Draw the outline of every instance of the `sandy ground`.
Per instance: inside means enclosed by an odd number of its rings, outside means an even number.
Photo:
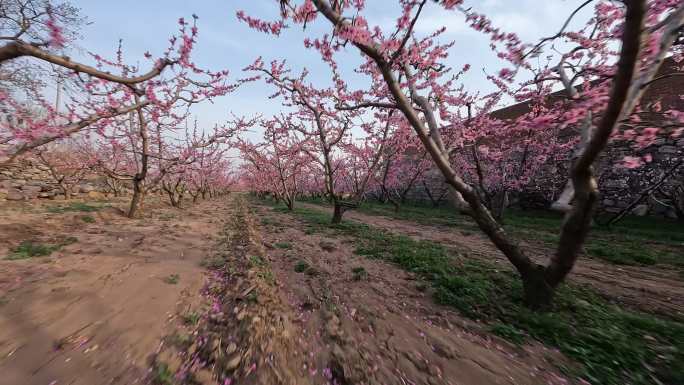
[[[573,271],[569,277],[570,281],[590,286],[609,299],[630,307],[669,316],[674,315],[684,318],[684,282],[675,270],[662,267],[622,266],[584,257],[579,259]],[[434,241],[452,248],[461,253],[466,253],[478,258],[485,259],[507,268],[512,267],[505,258],[491,243],[485,236],[476,232],[461,232],[457,229],[440,226],[433,226],[381,216],[369,215],[355,211],[349,211],[344,214],[344,218],[365,223],[416,239]],[[543,246],[532,244],[524,244],[538,262],[543,263],[553,251]],[[315,204],[300,203],[301,206],[318,210],[327,209]]]
[[[168,208],[154,209],[155,216],[137,220],[124,219],[115,208],[106,208],[96,213],[49,213],[40,205],[27,207],[25,203],[8,203],[0,207],[0,257],[5,255],[22,240],[48,242],[69,236],[78,238],[76,242],[49,256],[16,261],[0,260],[0,385],[126,384],[143,383],[149,367],[150,355],[155,352],[180,308],[191,302],[204,282],[204,270],[199,263],[213,243],[212,238],[220,226],[220,218],[226,215],[225,205],[219,202],[205,202],[183,214]],[[95,223],[85,223],[81,217],[86,214],[95,217]],[[165,281],[175,273],[179,281],[175,284]]]
[[[0,260],[0,384],[54,385],[79,384],[192,384],[215,385],[258,384],[316,385],[375,384],[529,385],[570,383],[558,373],[556,364],[569,364],[560,353],[537,344],[516,347],[488,333],[483,325],[461,318],[455,311],[435,304],[412,275],[387,262],[355,256],[351,239],[304,232],[305,226],[294,217],[254,204],[240,195],[204,202],[181,211],[163,206],[149,207],[145,219],[124,219],[116,208],[106,208],[94,213],[50,213],[44,205],[6,204],[0,208],[0,255],[5,255],[24,239],[54,244],[71,236],[78,240],[49,256],[16,261]],[[420,235],[421,227],[400,222],[408,230]],[[297,272],[294,265],[305,260],[309,269]],[[355,278],[353,270],[362,266],[367,275]],[[93,215],[95,223],[84,223],[82,215]],[[197,315],[190,323],[187,314]]]

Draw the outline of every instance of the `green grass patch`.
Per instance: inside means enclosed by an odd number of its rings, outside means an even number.
[[[274,244],[275,247],[281,249],[285,249],[287,250],[292,249],[292,244],[288,242],[278,242]]]
[[[168,284],[176,284],[179,282],[180,278],[179,274],[175,274],[175,273],[164,278],[164,282]]]
[[[30,240],[22,241],[18,246],[11,250],[10,254],[4,259],[11,260],[20,260],[33,258],[47,256],[67,245],[77,242],[77,238],[73,237],[66,237],[64,240],[57,244],[44,244]]]
[[[84,215],[86,216],[82,216],[81,219],[83,222],[90,223],[94,223],[96,221],[94,217],[89,215]]]
[[[297,261],[294,266],[294,271],[300,273],[302,273],[306,271],[310,266],[306,261],[300,260],[301,261]]]
[[[335,235],[352,236],[357,254],[392,262],[406,270],[416,273],[432,286],[435,300],[439,303],[455,307],[465,316],[485,322],[493,333],[518,344],[532,338],[558,349],[578,364],[570,368],[563,368],[571,375],[581,377],[593,383],[613,385],[632,384],[653,384],[655,379],[665,384],[684,384],[684,323],[641,312],[624,309],[610,303],[590,290],[570,285],[563,286],[558,291],[552,311],[541,313],[531,311],[523,305],[521,282],[512,271],[460,255],[434,242],[419,241],[356,222],[345,221],[337,225],[329,225],[330,215],[322,211],[296,208],[294,214],[309,224]]]
[[[189,312],[183,316],[183,323],[189,326],[194,326],[198,324],[201,317],[199,313],[195,312]]]
[[[504,324],[500,322],[497,322],[489,326],[490,331],[494,334],[518,345],[520,345],[524,343],[527,337],[520,329],[512,325]]]
[[[172,385],[174,382],[174,373],[172,373],[166,363],[158,363],[154,369],[151,382],[155,385]]]
[[[354,281],[360,281],[368,278],[368,274],[364,267],[354,267],[352,270],[352,277]]]
[[[73,202],[68,205],[64,206],[52,206],[47,209],[48,212],[54,213],[77,212],[94,212],[98,211],[107,206],[98,205],[98,206],[88,204],[81,202]]]
[[[250,264],[254,267],[259,267],[264,266],[267,264],[266,263],[262,257],[255,255],[253,255],[249,257]]]
[[[586,253],[590,256],[616,264],[631,265],[654,265],[661,264],[674,265],[684,271],[684,223],[660,218],[646,217],[628,217],[610,227],[596,225],[592,229],[585,246]],[[457,214],[449,205],[435,207],[416,204],[403,205],[397,213],[391,205],[374,202],[365,202],[356,210],[371,215],[380,215],[402,220],[407,220],[428,225],[439,225],[459,228],[463,235],[481,234],[479,228],[468,217]],[[563,215],[550,211],[509,209],[505,214],[503,224],[508,232],[521,239],[543,243],[550,247],[557,245]],[[325,205],[322,200],[309,200],[310,203]]]

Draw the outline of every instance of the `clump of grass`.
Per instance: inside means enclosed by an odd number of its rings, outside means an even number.
[[[164,278],[164,282],[168,284],[176,284],[179,282],[180,278],[179,274],[174,273]]]
[[[270,269],[263,269],[256,275],[259,277],[263,279],[264,279],[264,281],[270,285],[274,285],[275,283],[275,277],[273,273]]]
[[[176,347],[180,350],[184,350],[190,347],[193,341],[191,336],[184,333],[176,332],[171,335],[166,337],[165,338],[165,342],[172,346]]]
[[[255,255],[253,255],[249,257],[249,261],[252,267],[260,267],[266,265],[266,263],[262,257]]]
[[[190,326],[194,326],[197,325],[201,317],[199,313],[195,312],[189,312],[183,316],[183,323]]]
[[[521,330],[514,326],[497,322],[489,326],[490,331],[494,334],[503,338],[518,345],[520,345],[524,343],[527,337]]]
[[[294,266],[294,271],[300,273],[302,273],[306,271],[310,266],[306,261],[300,260],[296,262]]]
[[[73,237],[68,237],[58,244],[46,244],[40,243],[30,240],[22,241],[18,246],[11,250],[10,254],[5,258],[8,260],[19,260],[47,256],[67,245],[77,242],[77,238]]]
[[[83,222],[90,223],[94,223],[96,221],[94,217],[89,215],[84,215],[86,216],[82,216],[81,219]]]
[[[658,257],[651,252],[653,251],[640,247],[630,247],[623,244],[621,248],[607,242],[595,241],[589,243],[586,249],[589,255],[617,264],[632,265],[636,264],[653,265],[658,262]]]
[[[273,245],[277,248],[283,249],[287,249],[286,250],[292,249],[292,244],[288,242],[278,242]]]
[[[295,215],[332,233],[352,237],[358,254],[395,263],[402,268],[415,273],[433,286],[435,301],[454,307],[466,316],[489,324],[492,332],[515,343],[522,343],[530,337],[558,349],[578,364],[569,369],[570,374],[598,384],[621,385],[625,383],[643,385],[659,382],[668,384],[684,383],[684,322],[638,311],[629,310],[612,304],[591,290],[570,285],[559,287],[553,308],[550,312],[533,312],[523,305],[521,281],[511,270],[503,269],[490,263],[463,257],[434,242],[419,241],[360,223],[345,221],[337,225],[329,225],[330,216],[322,211],[299,208],[294,211]]]
[[[104,206],[95,206],[91,205],[81,202],[73,202],[68,205],[64,206],[52,206],[48,208],[48,212],[54,213],[77,212],[95,212],[101,210]]]
[[[166,363],[157,363],[155,368],[153,372],[152,381],[153,385],[172,385],[174,382],[174,375],[171,371]]]
[[[368,278],[368,274],[364,267],[354,267],[352,270],[352,277],[354,281],[360,281],[364,279]]]

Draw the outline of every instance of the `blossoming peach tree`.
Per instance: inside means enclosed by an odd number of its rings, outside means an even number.
[[[682,115],[680,111],[668,111],[670,123],[661,127],[647,127],[637,124],[640,98],[651,83],[665,57],[673,55],[680,60],[684,4],[677,0],[596,1],[594,15],[581,29],[570,31],[567,21],[557,34],[533,44],[523,42],[515,33],[501,31],[484,15],[463,6],[463,0],[437,0],[444,12],[461,12],[470,27],[490,37],[490,45],[506,67],[488,77],[499,90],[486,96],[465,92],[458,79],[469,67],[454,71],[446,61],[451,51],[466,56],[468,51],[459,51],[454,42],[442,43],[444,27],[427,36],[419,36],[414,27],[428,4],[428,0],[398,0],[398,17],[392,31],[369,25],[363,0],[282,0],[278,2],[281,18],[276,21],[257,20],[241,12],[237,16],[251,27],[269,34],[279,35],[288,23],[305,25],[316,22],[327,23],[331,30],[322,36],[305,38],[304,46],[317,51],[336,75],[341,77],[336,57],[341,50],[353,48],[362,56],[363,64],[355,71],[367,76],[369,88],[337,95],[336,110],[345,112],[371,109],[397,112],[409,125],[450,188],[460,211],[466,212],[515,267],[522,281],[526,303],[532,308],[545,308],[551,305],[555,290],[571,271],[588,235],[599,192],[593,168],[611,138],[629,139],[636,148],[655,134],[681,135]],[[558,205],[566,212],[556,249],[546,263],[536,262],[500,224],[477,177],[476,158],[491,163],[502,162],[506,175],[494,175],[495,180],[482,183],[508,184],[513,176],[532,177],[531,168],[551,156],[541,148],[548,143],[573,153],[566,191]],[[531,100],[531,111],[514,120],[497,119],[489,114],[494,101],[500,99]],[[313,114],[331,120],[345,116],[327,109]],[[566,97],[554,101],[552,92],[560,86],[566,91]],[[558,132],[572,128],[573,138],[561,140]],[[523,145],[514,141],[516,135],[528,138]],[[555,46],[558,41],[570,48],[565,52]],[[319,91],[307,89],[306,95],[320,95]],[[528,160],[521,162],[521,154],[526,151]]]
[[[226,184],[228,171],[215,168],[228,165],[224,145],[249,122],[239,118],[206,134],[186,131],[182,146],[176,143],[183,134],[181,126],[188,119],[191,106],[233,92],[245,79],[229,83],[227,70],[213,71],[198,67],[191,58],[198,37],[197,18],[178,20],[178,33],[170,38],[168,48],[155,60],[149,52],[144,55],[151,68],[144,73],[139,66],[127,63],[121,42],[114,58],[109,59],[99,54],[88,53],[92,66],[78,62],[65,55],[76,34],[71,22],[77,18],[77,10],[67,4],[28,0],[3,3],[3,13],[0,17],[1,25],[0,67],[4,71],[20,60],[42,63],[48,71],[59,79],[56,104],[49,100],[40,84],[28,90],[28,95],[21,95],[11,89],[0,88],[0,104],[4,117],[0,123],[0,162],[7,163],[28,152],[39,153],[47,162],[48,154],[41,149],[50,143],[58,144],[74,137],[88,143],[89,155],[82,160],[92,169],[107,175],[110,180],[123,181],[132,187],[133,193],[127,216],[134,217],[142,204],[146,192],[161,185],[168,187],[172,176],[186,175],[193,182],[200,181],[196,189],[204,196],[215,188],[207,183]],[[188,168],[194,163],[203,164],[202,170]],[[174,186],[187,185],[184,180]],[[174,206],[177,202],[172,196],[171,202]]]

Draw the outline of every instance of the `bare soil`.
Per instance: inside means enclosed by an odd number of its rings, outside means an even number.
[[[481,324],[464,319],[450,309],[435,304],[414,276],[386,262],[355,256],[351,240],[304,232],[305,226],[292,216],[251,204],[240,195],[225,199],[208,201],[178,211],[156,203],[142,220],[126,220],[115,206],[92,213],[50,213],[43,204],[6,204],[0,207],[0,255],[6,255],[24,239],[53,244],[72,236],[78,240],[47,257],[13,261],[0,259],[0,384],[56,385],[69,384],[369,384],[571,384],[556,370],[558,364],[569,364],[560,353],[535,343],[517,347],[489,334]],[[93,215],[95,223],[83,222],[83,215]]]
[[[575,282],[591,287],[610,300],[637,309],[670,317],[674,315],[680,319],[684,318],[684,281],[676,270],[659,267],[631,266],[617,265],[591,258],[580,258],[569,278],[570,282]],[[454,249],[459,252],[471,255],[500,265],[504,268],[512,268],[505,257],[483,234],[467,231],[460,231],[452,227],[434,226],[382,216],[369,215],[355,211],[347,211],[343,218],[355,220],[416,239],[433,241]],[[528,242],[523,242],[524,247],[531,251],[532,257],[540,263],[545,262],[554,251],[545,246]],[[301,203],[305,208],[321,210],[326,209],[318,205]]]
[[[308,234],[303,231],[304,225],[289,215],[275,212],[267,207],[257,207],[258,218],[267,218],[261,232],[270,266],[274,274],[281,298],[293,311],[301,356],[309,357],[301,370],[307,369],[312,383],[365,384],[566,384],[553,365],[563,360],[560,354],[538,345],[515,347],[482,331],[481,325],[465,320],[449,309],[436,305],[412,275],[390,264],[355,256],[350,240],[342,238],[331,239],[318,233]],[[296,265],[306,261],[307,270],[297,272]],[[354,270],[366,273],[355,277]]]
[[[225,203],[217,202],[204,202],[185,214],[166,208],[149,208],[159,215],[138,220],[130,220],[123,217],[116,208],[106,208],[94,213],[73,212],[49,213],[43,204],[7,203],[0,207],[0,259],[22,240],[50,243],[63,237],[76,237],[78,241],[49,256],[14,261],[0,260],[0,385],[35,384],[125,384],[144,383],[149,369],[149,358],[156,350],[180,309],[193,300],[204,282],[204,269],[198,264],[213,244],[212,238],[220,226],[220,218],[226,215]],[[85,214],[95,218],[95,223],[85,223],[82,218]],[[176,284],[170,283],[172,275],[177,275]]]

